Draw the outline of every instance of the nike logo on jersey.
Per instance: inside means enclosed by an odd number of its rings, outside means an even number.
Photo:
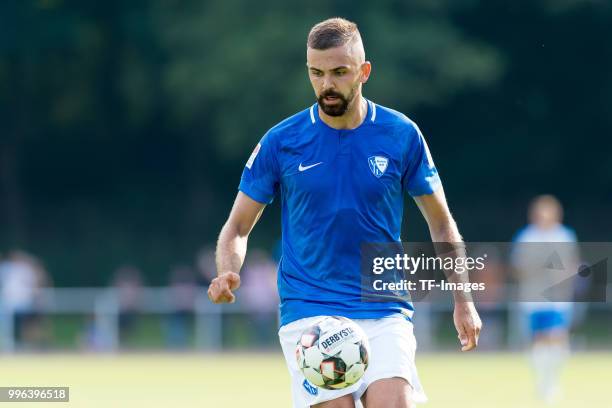
[[[305,171],[319,165],[323,163],[324,162],[319,162],[311,165],[305,166],[303,166],[301,162],[298,168],[298,170],[301,172]]]

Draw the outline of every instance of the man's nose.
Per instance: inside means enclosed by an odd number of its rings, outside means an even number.
[[[323,88],[325,91],[336,88],[335,87],[335,85],[331,76],[329,75],[325,75],[323,78]]]

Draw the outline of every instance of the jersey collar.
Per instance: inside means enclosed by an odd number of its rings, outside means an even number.
[[[314,103],[310,108],[309,111],[311,123],[316,126],[317,125],[326,127],[333,130],[340,130],[338,129],[333,129],[320,119],[318,109],[318,103]],[[355,130],[359,128],[368,122],[374,123],[376,116],[376,104],[371,101],[366,99],[368,110],[366,114],[366,119],[356,128],[350,130]]]

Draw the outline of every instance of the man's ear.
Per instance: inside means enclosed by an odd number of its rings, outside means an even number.
[[[360,68],[361,72],[361,82],[365,84],[368,80],[371,73],[372,68],[372,64],[368,61],[365,61],[361,66]]]

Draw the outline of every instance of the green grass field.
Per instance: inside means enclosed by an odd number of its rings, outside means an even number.
[[[65,354],[5,356],[1,357],[0,386],[70,386],[70,403],[35,403],[26,406],[113,407],[179,408],[196,407],[221,407],[225,408],[244,407],[290,407],[289,379],[280,352],[276,354],[155,354],[95,355]],[[431,401],[424,407],[515,408],[541,407],[534,398],[527,358],[520,354],[424,354],[416,356],[422,382]],[[612,406],[608,393],[611,382],[612,353],[587,353],[573,355],[563,374],[564,401],[557,407],[576,407],[603,408]]]

